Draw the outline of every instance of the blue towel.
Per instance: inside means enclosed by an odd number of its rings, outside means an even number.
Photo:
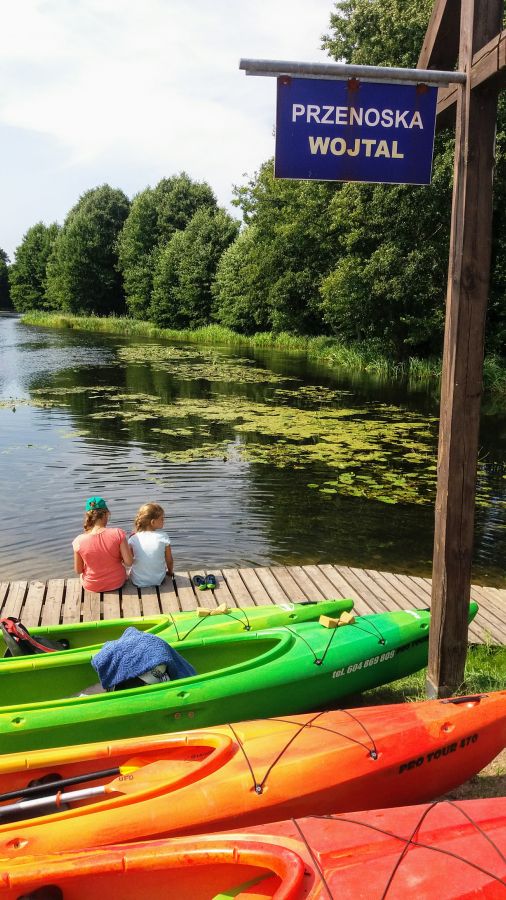
[[[119,684],[131,678],[137,677],[161,664],[165,665],[169,680],[195,675],[196,671],[191,664],[166,642],[156,635],[143,632],[132,626],[127,628],[119,639],[106,642],[101,649],[90,661],[97,672],[103,687],[107,690],[111,690]]]

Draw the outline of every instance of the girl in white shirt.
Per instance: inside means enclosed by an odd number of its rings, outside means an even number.
[[[160,585],[164,580],[166,573],[173,576],[173,560],[169,537],[162,531],[164,523],[164,511],[160,505],[153,503],[147,503],[140,507],[135,518],[135,533],[129,538],[128,542],[135,558],[129,576],[136,587],[144,587]]]

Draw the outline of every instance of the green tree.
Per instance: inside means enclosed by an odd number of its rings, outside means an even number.
[[[240,333],[251,334],[260,330],[266,330],[270,327],[269,310],[266,302],[267,291],[258,249],[258,239],[255,225],[249,225],[241,232],[236,241],[225,250],[219,262],[212,290],[215,298],[214,317],[222,324]]]
[[[436,139],[432,186],[428,187],[381,185],[345,185],[332,204],[331,215],[338,240],[339,260],[322,284],[322,309],[325,320],[334,332],[346,338],[371,338],[380,342],[383,348],[401,359],[411,354],[433,354],[441,349],[447,276],[454,141],[454,131],[442,131]],[[432,0],[341,0],[335,13],[331,14],[331,30],[324,38],[324,46],[336,60],[359,64],[412,67],[416,64],[432,8]],[[506,337],[506,312],[504,302],[506,286],[506,187],[505,141],[506,103],[501,100],[499,117],[495,195],[493,261],[488,328],[489,347],[502,348]]]
[[[237,237],[240,224],[222,209],[214,210],[208,207],[201,207],[195,213],[185,229],[176,231],[171,240],[160,254],[154,280],[151,303],[149,309],[149,318],[161,326],[174,328],[199,327],[209,323],[212,317],[213,299],[212,286],[219,261],[223,253]]]
[[[338,257],[336,265],[321,284],[322,310],[325,321],[335,334],[346,340],[374,340],[385,351],[400,359],[414,354],[433,354],[439,350],[444,323],[444,300],[448,254],[448,233],[451,208],[451,181],[452,155],[448,148],[441,154],[432,185],[425,187],[346,184],[335,196],[329,210],[337,239]]]
[[[338,0],[335,11],[330,15],[330,32],[323,37],[323,48],[328,50],[330,56],[337,61],[362,65],[387,66],[411,68],[416,66],[433,5],[433,0]]]
[[[148,188],[134,198],[129,215],[118,239],[119,266],[123,275],[128,313],[137,318],[145,318],[151,299],[154,274],[160,254],[176,231],[184,229],[199,208],[217,209],[216,199],[208,183],[193,182],[185,172],[176,176],[161,180],[154,189]]]
[[[249,281],[244,278],[238,283],[234,299],[234,285],[228,282],[226,304],[229,316],[235,301],[240,309],[247,303],[254,312],[252,318],[263,320],[265,308],[269,327],[276,331],[282,330],[303,333],[319,333],[323,327],[319,290],[321,281],[336,260],[336,246],[332,223],[329,216],[329,204],[340,187],[334,184],[274,179],[272,160],[263,165],[259,173],[244,186],[235,189],[237,205],[241,206],[245,222],[255,226],[248,243],[240,248],[247,253],[255,275]],[[218,292],[217,309],[221,309],[222,299]]]
[[[12,307],[10,296],[8,273],[8,267],[9,259],[7,253],[0,248],[0,309],[11,309]]]
[[[47,297],[50,304],[55,308],[77,313],[94,313],[100,315],[123,312],[125,307],[121,277],[118,271],[117,239],[129,212],[129,200],[122,191],[105,185],[85,192],[69,213],[55,242],[47,267]]]
[[[47,297],[47,264],[59,232],[59,227],[56,222],[49,225],[39,222],[27,231],[15,252],[15,259],[9,269],[10,296],[14,307],[19,313],[34,309],[47,309],[51,307]]]

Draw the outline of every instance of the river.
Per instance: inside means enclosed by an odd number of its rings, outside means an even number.
[[[0,460],[1,464],[0,581],[72,576],[71,540],[81,529],[85,497],[96,493],[108,499],[113,523],[130,532],[137,507],[150,499],[164,506],[177,570],[286,564],[331,563],[430,576],[431,567],[438,404],[434,389],[341,375],[298,354],[177,344],[121,336],[48,330],[23,325],[16,316],[0,315]],[[489,584],[503,585],[506,544],[506,414],[489,404],[483,407],[473,580]]]

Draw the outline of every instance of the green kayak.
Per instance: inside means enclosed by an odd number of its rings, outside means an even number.
[[[36,641],[42,639],[56,644],[61,642],[67,645],[66,649],[44,652],[36,652],[25,642],[25,646],[18,646],[19,655],[13,657],[0,628],[0,672],[7,665],[17,665],[19,661],[29,655],[34,664],[38,664],[41,659],[49,655],[54,661],[63,654],[68,659],[80,651],[98,650],[106,641],[117,640],[129,625],[162,636],[171,643],[202,635],[237,633],[261,630],[267,628],[318,620],[321,615],[336,617],[353,609],[353,599],[336,599],[316,602],[290,603],[241,608],[221,606],[214,609],[204,609],[157,616],[110,620],[29,628],[29,635]],[[81,654],[80,659],[87,660],[87,656]]]
[[[369,615],[356,618],[352,624],[330,629],[314,621],[244,634],[197,638],[173,645],[197,669],[197,676],[87,696],[74,696],[97,680],[90,662],[67,658],[61,653],[56,663],[46,654],[35,669],[29,657],[21,660],[15,671],[5,665],[0,674],[0,749],[4,753],[167,732],[257,718],[284,715],[328,707],[344,696],[399,679],[426,666],[430,612],[424,609]],[[470,603],[470,619],[477,613],[477,603]]]

